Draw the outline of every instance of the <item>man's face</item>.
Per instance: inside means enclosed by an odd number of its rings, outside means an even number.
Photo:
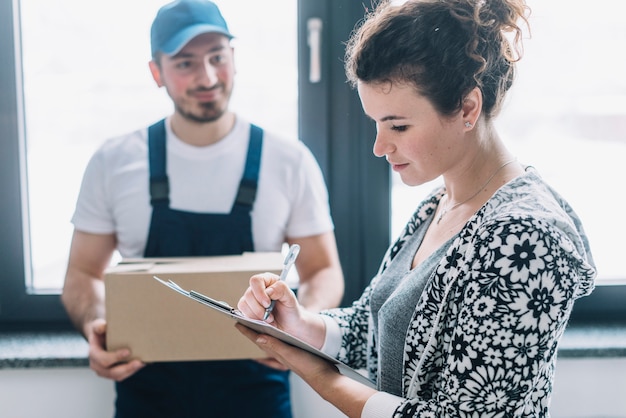
[[[153,75],[159,87],[164,86],[174,103],[176,112],[188,120],[203,123],[212,122],[220,118],[227,110],[233,87],[235,70],[233,49],[230,45],[227,37],[216,33],[206,33],[195,37],[187,44],[176,55],[170,56],[163,54],[160,59],[160,66],[150,63]]]

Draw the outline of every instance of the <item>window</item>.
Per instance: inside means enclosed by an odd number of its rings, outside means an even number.
[[[146,125],[169,111],[169,100],[152,83],[147,66],[149,58],[149,24],[163,0],[112,1],[99,3],[65,0],[53,4],[42,0],[0,0],[0,165],[0,234],[0,327],[12,321],[64,320],[57,292],[63,278],[71,230],[70,219],[84,164],[95,147],[107,137]],[[363,3],[346,0],[276,0],[269,9],[266,2],[217,0],[234,33],[238,73],[233,107],[254,121],[295,137],[299,124],[300,136],[317,156],[327,178],[340,253],[347,280],[345,302],[356,298],[377,267],[389,240],[395,237],[419,201],[435,184],[409,189],[393,177],[389,183],[387,163],[372,156],[373,125],[363,117],[355,92],[346,86],[341,60],[344,43],[357,20],[363,15]],[[528,0],[534,12],[531,18],[532,39],[525,41],[526,51],[513,92],[498,122],[500,131],[521,161],[530,162],[570,201],[585,223],[602,282],[617,285],[599,287],[583,310],[586,316],[604,310],[611,316],[624,316],[626,269],[617,261],[626,225],[621,216],[619,180],[626,177],[619,157],[626,155],[625,71],[626,63],[618,52],[626,39],[617,0],[600,0],[588,6],[559,0]],[[323,19],[322,81],[308,84],[308,53],[299,54],[296,64],[296,50],[307,51],[306,24],[309,18]],[[280,13],[280,26],[257,18],[265,13]],[[391,194],[391,218],[385,195]]]
[[[626,235],[626,222],[623,217],[619,180],[626,178],[626,166],[621,162],[626,154],[626,81],[623,76],[626,72],[626,60],[617,52],[626,41],[626,29],[618,13],[614,13],[618,3],[612,0],[600,0],[592,5],[575,5],[570,2],[530,0],[529,4],[532,9],[530,24],[532,37],[524,40],[524,56],[518,67],[517,78],[502,113],[497,121],[500,134],[520,161],[535,166],[546,180],[567,199],[581,218],[588,234],[593,255],[598,268],[600,283],[616,283],[626,278],[626,267],[620,258],[623,248],[621,238]],[[396,236],[410,215],[416,202],[434,187],[434,183],[413,190],[401,184],[399,177],[395,175],[393,190],[393,218],[392,237]]]
[[[15,63],[16,73],[0,69],[2,86],[16,92],[13,98],[2,98],[0,134],[9,144],[2,143],[1,159],[12,167],[18,154],[20,163],[9,176],[2,172],[2,181],[11,182],[19,207],[8,216],[2,208],[1,216],[11,219],[12,235],[24,240],[18,255],[12,257],[4,250],[3,263],[22,264],[0,284],[0,319],[31,317],[32,307],[47,299],[60,318],[63,314],[58,303],[58,295],[63,282],[73,227],[70,222],[85,166],[92,153],[107,138],[146,126],[171,112],[171,103],[164,89],[157,88],[149,73],[150,47],[150,25],[157,11],[168,0],[151,0],[92,2],[73,0],[50,2],[39,0],[1,1],[0,26],[11,35],[1,37],[0,56],[3,62]],[[234,2],[216,0],[233,33],[237,73],[231,107],[244,117],[287,137],[296,138],[298,126],[297,104],[296,1],[279,0],[272,11],[281,14],[281,25],[268,24],[257,17],[267,12],[267,4],[250,0]],[[13,247],[16,241],[2,237],[2,247]],[[45,309],[36,315],[49,316]],[[267,105],[267,97],[271,97],[272,105]]]
[[[621,162],[626,153],[626,80],[622,77],[626,70],[626,62],[619,52],[626,40],[626,29],[617,12],[619,3],[614,0],[602,0],[586,5],[557,0],[547,1],[527,0],[532,10],[530,21],[532,39],[524,39],[525,55],[518,67],[518,76],[497,124],[500,133],[519,160],[535,166],[541,174],[572,206],[581,218],[589,238],[592,253],[598,269],[598,285],[591,296],[581,299],[576,303],[572,316],[572,322],[604,321],[623,321],[626,295],[626,269],[621,259],[623,245],[621,239],[626,233],[626,222],[623,217],[619,182],[626,177],[626,166]],[[436,181],[413,189],[405,186],[395,174],[392,178],[392,239],[397,236],[418,201],[435,186]]]

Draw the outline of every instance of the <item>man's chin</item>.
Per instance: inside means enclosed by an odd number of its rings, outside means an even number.
[[[201,124],[214,122],[220,119],[226,112],[225,110],[219,111],[212,110],[209,112],[205,111],[197,112],[184,112],[179,109],[178,113],[182,116],[188,121],[197,123]]]

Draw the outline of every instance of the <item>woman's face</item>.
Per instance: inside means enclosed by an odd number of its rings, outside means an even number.
[[[436,111],[429,100],[418,94],[414,87],[408,84],[390,83],[359,83],[357,88],[365,114],[376,122],[377,133],[373,151],[376,156],[386,158],[393,170],[398,173],[405,184],[412,186],[423,184],[440,176],[462,156],[464,132],[461,114],[453,117],[444,117]]]

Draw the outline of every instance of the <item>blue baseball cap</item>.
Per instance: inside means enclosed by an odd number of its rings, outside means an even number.
[[[204,33],[220,33],[232,40],[233,36],[229,31],[225,20],[216,4],[207,0],[178,0],[167,4],[160,8],[151,26],[151,48],[153,58],[158,51],[172,56],[177,53],[193,38]]]

